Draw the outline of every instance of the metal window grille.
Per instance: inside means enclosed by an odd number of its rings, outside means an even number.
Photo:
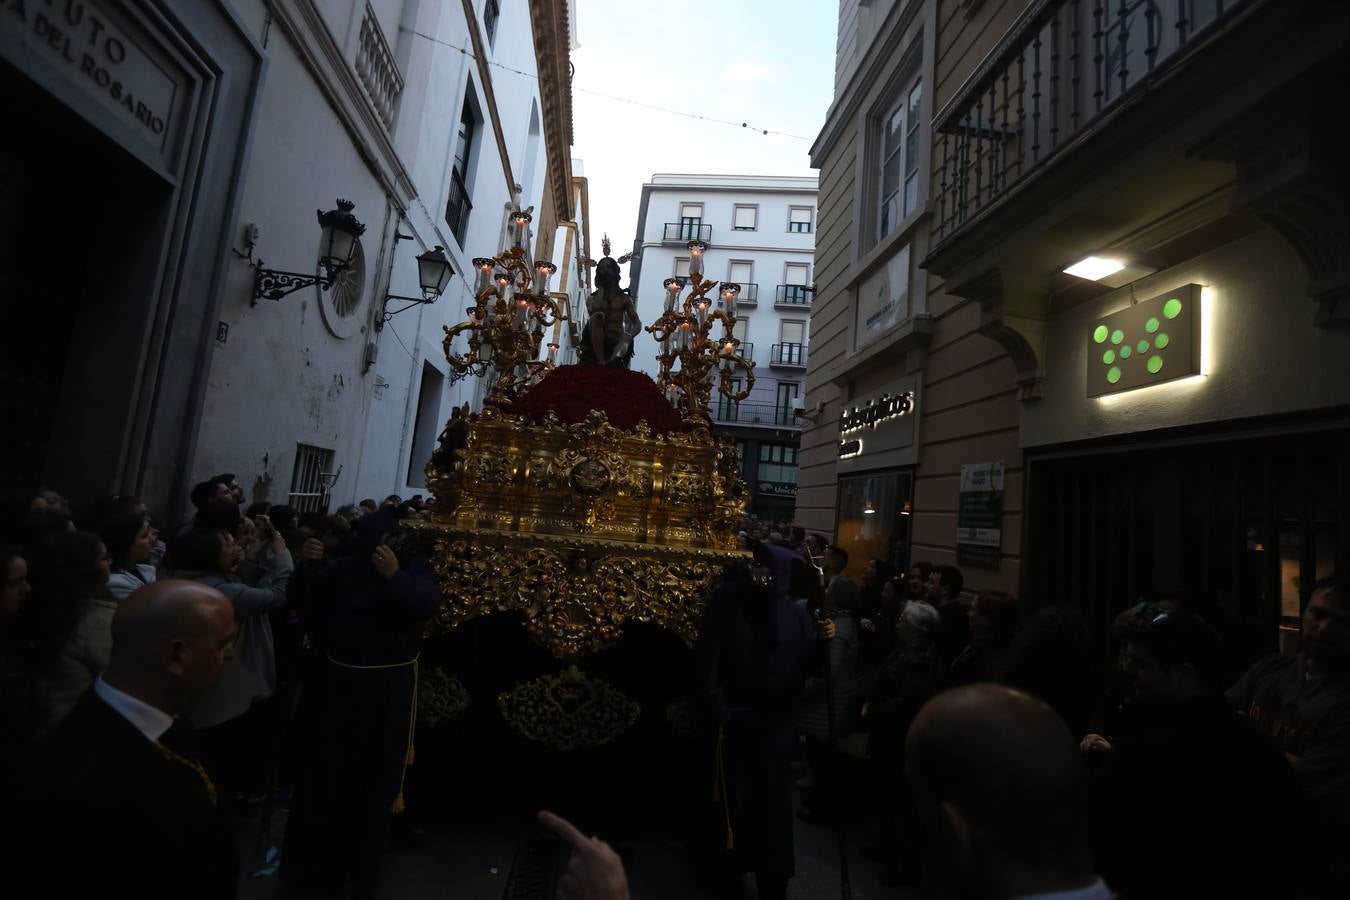
[[[333,450],[297,443],[296,456],[288,499],[289,504],[299,512],[327,511],[328,493],[338,474],[333,471],[334,455]]]

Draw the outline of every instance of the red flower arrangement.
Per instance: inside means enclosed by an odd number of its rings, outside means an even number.
[[[551,410],[565,424],[582,423],[592,410],[604,411],[611,425],[631,432],[644,419],[655,435],[686,431],[687,426],[650,377],[641,372],[590,365],[570,365],[556,368],[512,404],[508,412],[534,422],[542,421]]]

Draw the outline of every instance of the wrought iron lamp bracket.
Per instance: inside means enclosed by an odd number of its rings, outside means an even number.
[[[328,290],[331,284],[329,278],[323,275],[282,271],[265,268],[262,259],[251,264],[255,271],[253,296],[250,305],[255,307],[259,299],[269,299],[277,301],[290,294],[308,287],[317,285],[324,291]]]
[[[391,320],[393,316],[418,306],[432,303],[437,298],[420,298],[390,294],[385,297],[382,314],[375,322],[376,331],[382,330],[385,324]],[[405,301],[405,305],[397,309],[390,311],[388,304],[392,300]]]

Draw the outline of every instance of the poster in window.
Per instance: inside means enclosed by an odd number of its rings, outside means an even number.
[[[959,565],[991,569],[998,569],[1000,559],[1004,482],[1004,465],[1001,461],[962,465],[961,470],[956,539],[957,560]]]
[[[906,320],[909,315],[909,296],[910,246],[905,244],[891,259],[860,286],[858,301],[857,346],[861,347],[871,343],[893,326]]]

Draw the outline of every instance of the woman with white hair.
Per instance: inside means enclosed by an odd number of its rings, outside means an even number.
[[[863,850],[865,856],[886,864],[880,876],[885,885],[911,884],[918,881],[918,831],[914,800],[905,779],[904,745],[909,727],[923,705],[943,687],[947,675],[937,643],[943,624],[938,610],[926,601],[909,601],[902,609],[896,624],[897,645],[880,667],[871,702],[863,712],[869,727],[868,753],[873,765],[873,778],[884,793],[881,843]]]

